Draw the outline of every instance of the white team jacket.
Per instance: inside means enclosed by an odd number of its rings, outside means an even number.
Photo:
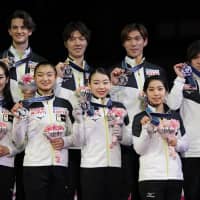
[[[198,103],[193,100],[192,101],[192,97],[193,93],[189,94],[191,97],[191,99],[184,97],[183,91],[183,87],[185,82],[184,78],[177,77],[174,82],[174,84],[168,96],[167,101],[168,106],[172,109],[179,109],[180,107],[180,112],[187,134],[189,139],[190,145],[188,151],[183,154],[184,157],[200,157],[200,130],[199,132],[200,126],[200,103]],[[199,90],[200,82],[200,78],[194,75],[196,80],[197,80],[198,86],[198,93],[200,92]],[[200,101],[200,95],[199,97],[197,93],[197,97]]]
[[[27,118],[21,120],[17,118],[14,118],[13,129],[13,140],[17,147],[21,148],[23,145],[25,149],[24,166],[49,166],[53,165],[62,166],[68,166],[68,151],[67,147],[71,145],[70,136],[66,136],[71,133],[71,120],[69,119],[69,115],[72,111],[71,104],[67,101],[63,99],[57,97],[53,97],[53,98],[47,101],[39,102],[31,104]],[[62,137],[64,141],[64,146],[62,150],[58,151],[59,150],[54,150],[49,140],[44,133],[44,128],[52,124],[60,125],[64,128],[64,132]]]
[[[7,109],[0,107],[0,121],[1,125],[5,125],[7,130],[5,134],[0,133],[0,145],[2,145],[8,147],[10,151],[10,154],[5,156],[0,157],[0,165],[4,166],[13,167],[14,167],[14,157],[18,151],[14,145],[13,146],[12,140],[12,136],[11,131],[12,133],[13,116]]]
[[[87,168],[106,167],[121,167],[121,154],[120,143],[117,143],[112,149],[110,146],[112,138],[111,130],[109,130],[108,122],[107,117],[108,108],[104,107],[99,107],[92,116],[84,115],[82,122],[80,123],[75,122],[73,125],[73,140],[76,146],[81,146],[81,167]],[[131,145],[132,141],[131,131],[129,135],[125,125],[123,125],[123,135],[121,143],[125,145]],[[101,104],[100,100],[93,97],[92,102],[96,103]],[[122,107],[122,104],[120,103],[113,102],[113,107],[117,107],[117,105]]]
[[[187,134],[181,134],[180,130],[177,135],[177,145],[175,148],[176,152],[176,156],[174,157],[170,154],[168,145],[165,139],[162,138],[160,134],[156,132],[152,135],[148,134],[146,125],[140,126],[140,120],[142,116],[147,115],[143,112],[137,115],[136,115],[134,120],[133,127],[133,141],[134,147],[136,151],[140,156],[139,158],[140,162],[139,177],[139,181],[150,180],[183,180],[182,167],[181,160],[178,152],[182,153],[188,150],[189,144]],[[140,131],[135,131],[138,129]]]

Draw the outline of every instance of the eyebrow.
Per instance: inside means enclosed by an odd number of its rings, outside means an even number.
[[[92,81],[111,81],[109,79],[99,80],[95,80],[95,79]]]
[[[149,86],[148,88],[150,89],[159,88],[164,88],[164,86]]]
[[[35,72],[38,74],[54,74],[56,72]]]

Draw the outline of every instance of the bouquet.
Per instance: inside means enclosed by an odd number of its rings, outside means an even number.
[[[111,128],[112,132],[112,138],[110,146],[110,148],[113,148],[117,143],[119,141],[122,139],[122,129],[124,122],[124,118],[127,114],[127,111],[123,108],[118,108],[114,107],[108,111],[107,115],[109,127]]]
[[[32,75],[28,73],[26,74],[24,74],[21,79],[18,83],[20,88],[22,91],[23,92],[29,91],[34,93],[36,90],[37,89],[36,86],[35,82]]]
[[[158,127],[157,128],[158,132],[160,133],[162,137],[168,141],[170,140],[170,138],[175,136],[178,131],[179,127],[180,129],[180,124],[178,120],[174,119],[166,120],[168,119],[162,119]],[[176,156],[175,148],[173,146],[169,145],[168,144],[169,148],[169,151],[171,156],[175,158]]]
[[[7,131],[7,124],[4,122],[0,122],[0,140],[4,137]]]
[[[49,139],[53,139],[62,137],[63,135],[64,137],[64,132],[65,128],[61,125],[53,124],[51,125],[47,125],[44,130],[43,132],[45,136]]]
[[[60,138],[64,136],[65,132],[65,127],[61,125],[57,124],[50,124],[52,125],[47,125],[44,129],[43,133],[50,141],[51,143],[51,140]],[[60,163],[62,159],[61,152],[60,150],[54,150],[55,156],[55,161],[56,163]]]

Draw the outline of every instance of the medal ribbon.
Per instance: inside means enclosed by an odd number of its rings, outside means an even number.
[[[41,102],[49,100],[53,98],[54,96],[54,94],[49,96],[45,96],[35,97],[31,98],[20,101],[21,103],[22,101],[23,107],[28,108],[32,103],[37,102]]]
[[[158,113],[152,112],[150,108],[148,106],[145,110],[148,115],[151,119],[151,123],[156,126],[160,125],[158,124],[160,123],[159,118],[164,118],[169,119],[173,116],[169,113]]]

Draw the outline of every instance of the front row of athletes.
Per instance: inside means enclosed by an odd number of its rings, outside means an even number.
[[[120,199],[120,174],[121,160],[120,145],[117,141],[111,149],[110,144],[112,140],[112,133],[116,133],[116,137],[119,137],[122,143],[131,143],[131,134],[127,137],[122,138],[122,132],[125,128],[125,124],[128,124],[128,116],[124,116],[124,120],[122,124],[112,132],[107,120],[107,114],[109,110],[114,107],[118,107],[125,110],[124,106],[119,103],[111,101],[108,95],[111,85],[110,79],[103,69],[98,69],[91,73],[89,80],[90,89],[93,95],[92,100],[94,104],[94,113],[90,115],[85,112],[84,117],[78,112],[74,112],[72,117],[72,107],[69,101],[56,97],[53,92],[56,81],[56,71],[54,66],[46,61],[37,65],[34,72],[34,78],[37,88],[37,90],[34,98],[38,100],[34,102],[34,99],[30,99],[30,104],[27,110],[26,116],[21,117],[17,112],[23,107],[23,103],[18,103],[13,106],[12,110],[13,116],[10,111],[13,104],[5,111],[7,104],[1,103],[2,111],[1,126],[0,132],[4,133],[4,137],[0,140],[0,151],[2,164],[3,168],[12,170],[13,174],[12,179],[1,170],[0,173],[4,174],[5,180],[9,185],[2,181],[1,182],[3,186],[0,190],[1,197],[5,196],[5,200],[11,200],[11,194],[10,190],[14,184],[14,155],[19,152],[25,149],[25,154],[23,166],[23,177],[25,196],[27,200],[40,200],[49,199],[54,200],[56,199],[65,200],[67,192],[67,185],[68,147],[74,145],[81,145],[83,147],[81,164],[82,170],[82,181],[83,199],[105,199],[109,197],[109,199]],[[0,74],[2,99],[7,103],[7,93],[4,98],[4,87],[9,85],[9,78],[7,69],[3,63],[0,63]],[[84,132],[79,130],[83,127],[87,127]],[[9,126],[2,122],[8,120]],[[12,173],[6,172],[11,176]],[[110,103],[108,108],[107,102]],[[71,134],[73,130],[74,134]],[[103,195],[102,197],[97,195]]]
[[[180,125],[175,134],[169,137],[165,137],[159,132],[159,128],[151,124],[151,120],[145,112],[139,114],[134,118],[132,132],[128,125],[129,121],[127,113],[124,106],[119,102],[115,102],[110,99],[109,94],[111,83],[110,78],[103,68],[99,68],[93,71],[89,77],[89,85],[92,95],[89,109],[84,112],[80,111],[80,107],[73,110],[69,101],[56,97],[53,92],[56,80],[56,71],[53,65],[47,62],[37,64],[34,73],[34,78],[37,88],[35,98],[42,97],[40,101],[31,103],[26,117],[21,118],[16,113],[22,107],[22,103],[17,103],[12,109],[14,119],[12,128],[12,116],[9,111],[12,103],[8,107],[7,100],[9,91],[6,89],[9,83],[8,72],[3,63],[0,63],[0,92],[3,102],[1,105],[1,133],[5,134],[0,140],[0,164],[4,171],[0,170],[1,176],[3,181],[0,182],[0,196],[7,200],[11,200],[11,194],[10,189],[14,185],[13,165],[14,155],[19,152],[25,149],[23,177],[26,200],[47,200],[66,199],[67,185],[68,147],[74,145],[81,146],[81,187],[83,200],[121,199],[121,155],[120,144],[131,145],[133,141],[135,150],[140,154],[140,175],[139,180],[142,199],[149,199],[153,196],[160,197],[160,199],[165,199],[166,194],[171,195],[168,199],[172,200],[179,199],[181,193],[183,176],[182,175],[181,164],[178,152],[183,152],[187,150],[188,144],[182,121],[177,113],[172,112],[170,116]],[[164,101],[167,90],[162,80],[158,77],[152,77],[146,80],[144,87],[144,91],[147,96],[149,104],[153,112],[163,113],[167,112]],[[113,124],[115,116],[123,116],[120,126]],[[170,152],[172,147],[174,151],[172,156]],[[116,138],[113,144],[113,134]],[[168,190],[170,185],[170,193]]]

